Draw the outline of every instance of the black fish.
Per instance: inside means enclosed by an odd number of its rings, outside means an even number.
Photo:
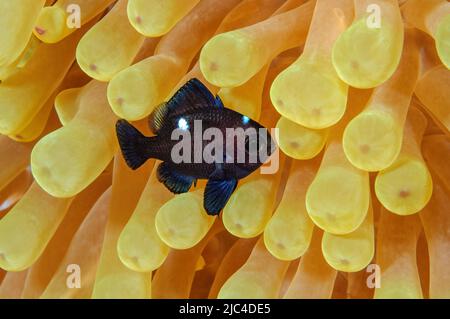
[[[266,129],[256,122],[243,115],[224,107],[222,102],[218,96],[214,97],[212,93],[197,79],[193,79],[188,82],[167,102],[158,107],[149,118],[149,125],[155,136],[151,137],[146,137],[125,120],[119,120],[116,125],[116,130],[122,153],[129,167],[135,169],[144,164],[147,159],[154,158],[164,161],[159,165],[157,172],[158,180],[163,183],[172,192],[178,194],[187,192],[198,179],[208,179],[204,194],[204,208],[209,215],[218,215],[229,199],[236,187],[239,179],[244,178],[262,165],[275,150],[275,144]],[[188,143],[190,154],[187,153],[188,160],[180,163],[179,159],[175,160],[172,151],[180,141],[171,138],[173,132],[188,133],[195,137],[195,131],[194,126],[201,122],[201,135],[208,129],[219,130],[222,135],[222,140],[218,139],[223,148],[223,152],[216,150],[211,153],[215,160],[205,160],[200,153],[200,162],[194,160],[199,154],[213,139],[200,141],[201,150],[195,146],[194,138]],[[238,129],[230,144],[226,142],[228,129]],[[239,155],[241,159],[238,163]]]

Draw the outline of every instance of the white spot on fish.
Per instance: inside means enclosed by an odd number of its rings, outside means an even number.
[[[182,130],[188,130],[189,128],[188,122],[187,122],[185,118],[180,118],[178,121],[178,128]]]

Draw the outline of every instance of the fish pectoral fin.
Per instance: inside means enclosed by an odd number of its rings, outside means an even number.
[[[181,174],[175,171],[171,168],[167,162],[163,162],[158,166],[157,173],[157,179],[167,187],[172,193],[179,194],[188,192],[195,180],[193,177]]]
[[[204,193],[204,207],[208,215],[218,215],[225,206],[235,189],[237,185],[238,181],[235,179],[224,180],[220,180],[210,179],[207,183]]]
[[[149,117],[148,120],[148,125],[150,129],[153,134],[157,134],[164,125],[165,120],[167,117],[168,110],[167,105],[167,103],[163,103],[159,105],[158,105]]]
[[[215,165],[215,169],[209,177],[212,180],[225,180],[228,178],[225,176],[224,165],[223,163],[217,163],[216,161]]]

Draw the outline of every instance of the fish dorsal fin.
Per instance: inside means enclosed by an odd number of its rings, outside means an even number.
[[[223,104],[219,96],[215,97],[202,82],[195,78],[193,78],[180,88],[169,101],[158,106],[149,118],[149,126],[153,133],[157,134],[159,130],[163,127],[167,118],[176,113],[177,115],[193,111],[211,107],[223,108]]]
[[[167,104],[170,110],[171,111],[176,110],[181,112],[188,111],[194,109],[201,108],[205,108],[215,106],[216,101],[214,96],[202,82],[195,78],[193,78],[180,88],[170,100]]]
[[[219,108],[224,108],[224,105],[219,95],[217,95],[215,99],[215,106]]]

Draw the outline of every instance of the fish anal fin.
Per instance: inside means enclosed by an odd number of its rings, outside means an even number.
[[[162,162],[158,167],[157,172],[157,176],[158,180],[166,186],[171,192],[175,194],[179,194],[188,192],[195,180],[193,177],[181,174],[172,169],[167,162]]]
[[[208,215],[218,215],[225,206],[234,191],[237,186],[237,179],[222,180],[210,179],[207,184],[204,193],[204,207]]]

